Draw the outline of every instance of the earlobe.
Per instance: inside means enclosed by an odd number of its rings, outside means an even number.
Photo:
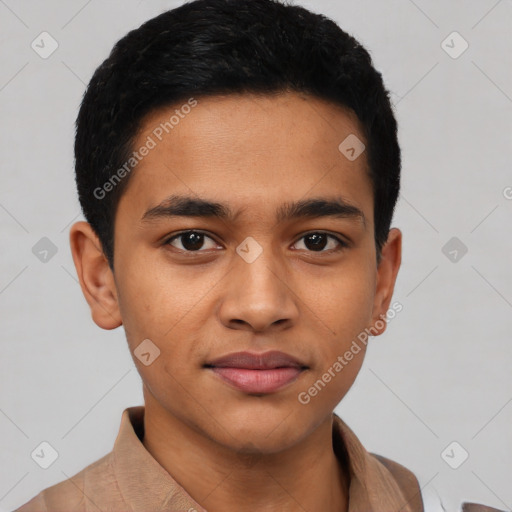
[[[119,327],[122,323],[113,273],[103,252],[99,239],[89,223],[81,221],[74,224],[70,230],[70,243],[72,255],[82,291],[90,307],[93,320],[100,327],[107,330]]]
[[[392,297],[397,276],[401,262],[402,240],[402,232],[397,228],[392,228],[389,232],[387,241],[382,249],[382,256],[377,271],[377,278],[374,302],[371,333],[375,335],[380,335],[386,330],[386,317]]]

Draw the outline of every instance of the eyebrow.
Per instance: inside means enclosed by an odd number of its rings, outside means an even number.
[[[244,209],[234,212],[228,205],[217,202],[190,196],[176,195],[171,195],[158,205],[147,210],[140,220],[144,223],[175,217],[192,217],[215,218],[234,222]],[[311,198],[282,204],[277,208],[276,215],[277,222],[281,223],[288,220],[303,218],[327,218],[325,217],[359,220],[366,229],[366,219],[362,210],[340,197],[333,198]]]

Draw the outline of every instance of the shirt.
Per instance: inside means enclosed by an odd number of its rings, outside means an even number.
[[[118,434],[111,452],[85,468],[70,478],[45,489],[13,512],[150,512],[208,512],[191,497],[153,457],[143,444],[145,406],[135,406],[124,409]],[[338,460],[350,471],[349,500],[349,512],[424,512],[419,484],[414,474],[403,466],[382,456],[367,452],[352,430],[333,412],[333,447]],[[496,509],[474,505],[470,512],[490,512]]]

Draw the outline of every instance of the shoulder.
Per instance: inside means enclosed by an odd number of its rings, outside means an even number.
[[[374,453],[370,453],[370,456],[378,460],[390,472],[400,488],[404,496],[414,512],[423,512],[433,510],[445,511],[441,501],[435,504],[424,502],[422,492],[417,478],[413,472],[397,462]],[[494,508],[481,504],[476,503],[464,502],[461,507],[461,512],[504,512],[503,510]],[[425,510],[424,504],[428,506]]]
[[[485,505],[481,504],[466,502],[462,504],[462,512],[505,512],[500,509],[493,508]]]
[[[411,508],[415,512],[424,512],[423,502],[422,500],[421,491],[418,480],[414,473],[402,465],[397,462],[380,455],[374,453],[370,453],[370,456],[378,460],[391,474],[395,480]]]
[[[73,476],[45,489],[13,512],[84,512],[90,509],[89,503],[93,503],[92,507],[101,507],[113,502],[119,504],[121,498],[117,493],[117,486],[112,464],[113,453],[111,452],[88,466]]]

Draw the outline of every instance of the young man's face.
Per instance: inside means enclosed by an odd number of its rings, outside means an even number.
[[[161,353],[147,366],[133,356],[143,381],[147,412],[154,417],[172,419],[225,446],[238,450],[253,445],[263,452],[272,453],[297,443],[329,416],[355,380],[365,355],[363,348],[314,395],[307,392],[347,352],[358,335],[387,313],[400,260],[400,231],[393,229],[377,268],[373,215],[373,193],[364,152],[353,161],[337,148],[351,133],[364,142],[356,117],[330,103],[292,93],[273,97],[235,96],[205,98],[158,140],[154,130],[169,119],[180,106],[161,109],[146,118],[133,148],[138,149],[151,138],[157,143],[135,168],[119,203],[115,223],[114,281],[105,280],[115,299],[106,300],[104,291],[90,302],[95,321],[104,328],[115,328],[122,319],[131,353],[145,340],[152,360],[154,343]],[[307,369],[281,369],[255,375],[263,370],[216,370],[206,365],[223,356],[243,351],[259,353],[281,351],[296,358]],[[165,202],[171,195],[223,204],[234,216],[176,215],[146,213]],[[325,215],[313,208],[311,216],[287,217],[285,207],[307,200],[343,201],[352,207],[343,215]],[[187,230],[199,232],[188,236],[170,238]],[[267,377],[283,384],[270,386]]]

